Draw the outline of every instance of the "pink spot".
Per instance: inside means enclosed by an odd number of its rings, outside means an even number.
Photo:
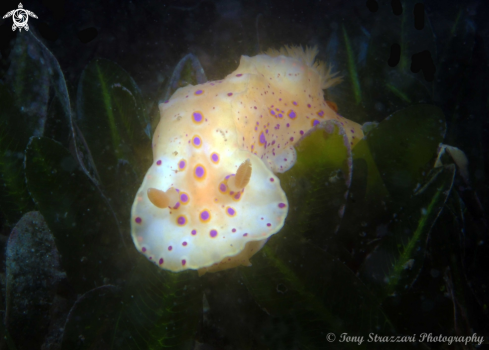
[[[186,265],[186,261],[184,258],[182,261],[182,266],[185,266]]]
[[[271,225],[271,223],[267,223],[267,226],[270,227]]]
[[[164,259],[162,258],[160,258],[159,261],[159,265],[162,265],[164,263]]]
[[[237,74],[236,77],[241,77],[243,75],[241,74]]]
[[[286,205],[285,203],[279,203],[278,206],[279,208],[283,208],[287,206]]]
[[[274,182],[274,178],[270,178],[270,181],[273,182]]]
[[[234,227],[232,230],[233,233],[237,231],[236,230]]]
[[[244,237],[248,236],[248,233],[244,233],[243,236]]]
[[[168,249],[168,251],[171,251],[172,250],[172,246],[169,246]]]
[[[184,241],[182,244],[183,246],[187,246],[187,242]]]

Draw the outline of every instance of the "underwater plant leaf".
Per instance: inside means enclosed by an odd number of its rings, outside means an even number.
[[[240,268],[246,286],[262,309],[273,316],[287,321],[291,348],[323,348],[328,333],[366,334],[373,332],[388,334],[393,331],[377,302],[370,292],[348,267],[337,259],[330,256],[312,243],[300,241],[294,236],[274,236],[261,251],[252,258],[253,266]],[[356,348],[358,344],[346,343],[337,345],[341,348]],[[278,348],[273,344],[266,344],[271,348]]]
[[[193,85],[204,84],[207,80],[204,70],[197,57],[193,54],[189,53],[180,60],[176,66],[173,71],[172,76],[159,103],[167,101],[173,94],[178,88],[186,86],[190,84]]]
[[[287,233],[297,235],[314,240],[316,244],[322,247],[326,246],[328,240],[336,231],[343,215],[346,195],[350,184],[352,169],[351,151],[348,144],[348,140],[340,124],[334,121],[328,121],[317,126],[296,145],[297,160],[293,168],[282,174],[277,174],[282,188],[287,195],[289,203],[289,210],[285,225],[279,235]]]
[[[435,61],[437,63],[435,39],[429,16],[424,15],[425,23],[423,30],[416,29],[414,25],[414,6],[419,2],[414,0],[402,1],[402,14],[398,16],[393,14],[391,6],[380,6],[375,15],[378,19],[370,32],[370,40],[366,60],[365,70],[360,72],[361,84],[363,88],[364,106],[367,111],[378,111],[385,115],[415,103],[429,103],[433,100],[434,78],[426,70],[414,71],[419,68],[435,70]],[[395,54],[394,45],[400,50],[400,57]],[[431,59],[432,66],[422,65],[421,62],[428,63]]]
[[[110,349],[111,344],[115,329],[116,322],[121,304],[121,300],[120,289],[112,285],[103,285],[87,292],[78,298],[68,314],[64,328],[61,344],[61,348],[73,350],[80,349]]]
[[[331,66],[333,71],[338,73],[342,78],[342,82],[332,88],[325,90],[325,98],[336,103],[340,114],[361,124],[366,121],[373,119],[365,109],[364,104],[365,92],[363,91],[368,85],[364,86],[363,80],[374,73],[369,69],[365,69],[366,57],[367,51],[369,47],[370,35],[366,28],[350,21],[345,21],[337,28],[333,29],[330,35],[325,51],[325,62]]]
[[[384,120],[365,137],[372,156],[385,185],[390,195],[394,201],[401,202],[411,196],[416,187],[425,182],[426,176],[434,164],[437,154],[438,145],[442,142],[446,131],[446,126],[443,112],[437,107],[431,105],[421,104],[407,107],[395,113]]]
[[[59,143],[48,138],[40,137],[33,137],[27,147],[25,154],[25,170],[27,187],[30,194],[46,221],[54,236],[56,244],[61,256],[62,267],[66,271],[69,282],[79,294],[91,290],[94,286],[106,284],[107,279],[118,278],[127,268],[128,261],[114,215],[106,203],[103,196],[98,189],[85,174],[70,153]]]
[[[348,332],[354,334],[366,334],[377,327],[390,332],[388,322],[368,290],[346,265],[319,248],[334,252],[337,246],[335,233],[341,220],[352,173],[352,160],[348,141],[336,123],[329,122],[314,130],[297,146],[297,162],[291,170],[278,175],[289,200],[289,213],[284,228],[270,239],[263,249],[251,259],[253,266],[241,268],[241,273],[246,286],[262,309],[275,317],[279,317],[287,323],[292,323],[293,335],[289,335],[297,348],[318,348],[324,345],[325,337],[329,332],[337,333]],[[276,348],[277,344],[266,344],[271,348]],[[344,348],[350,348],[353,344],[344,344]]]
[[[444,167],[436,168],[431,171],[427,183],[421,187],[411,199],[384,229],[382,241],[375,251],[368,256],[360,271],[361,279],[379,291],[379,295],[386,297],[395,293],[401,293],[410,288],[415,281],[423,265],[427,241],[432,228],[444,207],[452,189],[455,173],[455,165],[451,165]]]
[[[203,303],[203,318],[202,327],[198,337],[198,341],[207,344],[214,344],[217,348],[222,344],[231,349],[262,349],[263,338],[277,338],[283,336],[281,346],[277,346],[279,342],[274,342],[274,349],[287,348],[288,338],[284,333],[284,324],[278,325],[274,323],[274,319],[259,307],[243,282],[239,269],[234,268],[216,273],[208,273],[201,277],[204,292]]]
[[[33,349],[40,345],[48,334],[51,317],[52,306],[60,281],[67,276],[60,270],[59,257],[53,237],[42,215],[38,212],[29,212],[23,215],[10,234],[6,251],[6,293],[5,324],[17,346],[22,349]],[[29,337],[24,336],[29,333]]]
[[[58,62],[54,56],[40,40],[31,32],[20,32],[16,38],[14,46],[8,58],[10,64],[6,75],[5,82],[12,94],[14,103],[20,109],[27,131],[21,136],[27,138],[25,145],[30,136],[48,136],[55,139],[68,147],[71,130],[70,114],[71,115],[69,95],[64,77]],[[56,112],[51,106],[57,105]]]
[[[117,329],[110,349],[143,349],[147,350],[172,349],[193,349],[196,330],[198,326],[202,311],[202,292],[196,271],[188,271],[175,273],[160,269],[138,253],[136,266],[132,271],[123,292],[123,303],[116,321]]]
[[[77,115],[76,124],[79,128],[78,139],[78,143],[84,143],[94,161],[97,175],[91,174],[92,179],[96,182],[100,181],[100,185],[111,201],[121,223],[127,223],[129,219],[130,207],[145,171],[150,166],[152,157],[151,150],[151,142],[149,136],[149,125],[139,89],[129,74],[116,64],[110,61],[102,59],[97,59],[90,62],[84,70],[80,79],[77,92]]]
[[[25,136],[34,131],[34,129],[30,129],[25,117],[14,104],[13,100],[9,91],[4,85],[0,83],[0,126],[0,212],[7,224],[14,225],[20,218],[23,213],[33,209],[33,203],[27,191],[25,181],[23,165],[24,151],[29,138]]]
[[[10,64],[9,68],[6,74],[5,81],[11,92],[14,103],[22,112],[28,132],[28,136],[39,136],[43,134],[46,120],[50,86],[48,66],[43,63],[44,52],[42,46],[38,45],[32,33],[28,32],[23,32],[18,34],[11,52],[9,56]]]

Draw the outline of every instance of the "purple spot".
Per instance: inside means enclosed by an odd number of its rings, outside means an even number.
[[[204,176],[205,172],[203,167],[201,166],[197,166],[195,170],[195,174],[198,178],[202,178]]]
[[[236,212],[235,211],[233,208],[229,207],[227,210],[227,213],[232,216],[234,216]]]
[[[314,126],[318,125],[319,123],[319,121],[318,120],[314,120],[313,125]]]
[[[293,141],[295,139],[292,137],[290,137],[290,141]]]
[[[137,224],[141,224],[142,220],[140,217],[136,217],[135,220],[135,221]]]
[[[280,118],[284,117],[283,116],[282,113],[279,113],[278,116]]]
[[[236,230],[234,227],[232,230],[233,233],[237,231]]]
[[[184,259],[182,259],[182,266],[185,266],[186,264],[186,260]]]
[[[200,146],[201,142],[201,141],[200,137],[196,136],[195,138],[194,136],[193,142],[195,146]]]
[[[241,77],[243,75],[241,74],[237,74],[236,77]]]
[[[351,129],[351,132],[354,133],[354,129]]]
[[[322,117],[324,116],[324,110],[323,112],[322,110],[317,113],[320,117]]]
[[[294,110],[290,110],[288,114],[288,116],[292,119],[296,118],[296,114]]]
[[[210,231],[210,236],[213,238],[217,236],[217,230],[214,230],[214,229]]]
[[[311,108],[311,105],[310,104],[306,105],[309,107],[307,108]]]
[[[300,134],[303,135],[304,133],[304,131],[302,130],[300,130]]]
[[[275,111],[271,110],[270,113],[273,115],[275,115]]]
[[[168,251],[171,251],[172,250],[172,246],[168,246]]]
[[[187,242],[185,240],[182,244],[183,246],[187,246]]]
[[[144,247],[142,247],[142,251],[143,253],[147,251],[148,250]]]
[[[288,123],[285,125],[288,127],[291,125]]]
[[[188,200],[189,199],[187,194],[184,193],[180,195],[180,198],[182,202],[187,202]]]
[[[271,180],[269,181],[274,182],[274,179],[272,178],[269,179]]]
[[[273,128],[277,130],[280,128],[280,125],[278,124]]]
[[[159,261],[159,265],[162,265],[164,263],[164,259],[162,258],[160,258]]]
[[[297,102],[295,101],[293,101],[293,104],[297,106]]]
[[[215,153],[214,152],[211,156],[212,161],[214,162],[218,162],[219,160],[219,156]]]
[[[239,191],[234,197],[234,199],[239,200],[241,194]]]
[[[267,227],[270,227],[271,225],[271,223],[267,223]]]
[[[180,216],[179,218],[178,216],[177,223],[180,225],[184,225],[186,222],[186,220],[184,216]]]
[[[203,221],[207,221],[209,219],[210,215],[208,211],[207,210],[203,210],[205,211],[201,212],[200,217]]]
[[[193,115],[193,120],[198,123],[202,122],[203,118],[202,114],[198,112],[194,112]]]
[[[184,169],[186,164],[185,160],[181,160],[179,163],[179,167],[180,169]]]
[[[203,90],[200,90],[200,89],[196,91],[195,94],[198,95],[202,94],[203,92]]]
[[[159,166],[163,163],[161,162],[163,161],[159,160],[155,163]]]
[[[243,236],[244,237],[248,236],[248,233],[244,233]]]
[[[230,92],[230,93],[227,94],[227,96],[232,96],[234,94]]]
[[[180,202],[177,202],[175,206],[174,205],[173,209],[178,209],[180,206]]]
[[[227,188],[225,184],[223,183],[221,183],[219,188],[221,192],[225,192]]]
[[[191,231],[192,236],[193,235],[196,235],[197,231],[195,229]]]
[[[267,143],[266,142],[265,133],[264,135],[263,131],[260,135],[259,140],[261,144]]]
[[[285,203],[279,203],[278,206],[279,208],[283,208],[287,206],[286,205]]]

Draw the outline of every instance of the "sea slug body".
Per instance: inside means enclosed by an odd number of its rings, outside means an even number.
[[[153,137],[153,163],[145,177],[132,206],[131,232],[136,248],[161,268],[176,272],[194,268],[202,273],[226,269],[241,265],[251,266],[249,259],[265,244],[267,239],[282,228],[288,211],[288,202],[279,180],[274,174],[287,171],[294,165],[296,158],[294,146],[312,128],[326,120],[336,120],[342,125],[352,145],[363,137],[361,126],[340,116],[335,109],[335,105],[324,100],[323,90],[338,82],[322,62],[314,62],[318,50],[287,47],[279,51],[274,50],[252,57],[242,56],[239,67],[224,79],[195,86],[190,85],[177,90],[169,100],[159,105],[161,118]]]

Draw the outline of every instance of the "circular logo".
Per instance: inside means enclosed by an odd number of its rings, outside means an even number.
[[[25,25],[28,21],[28,16],[27,12],[23,9],[17,9],[13,14],[13,18],[14,24],[18,27],[24,27]]]

